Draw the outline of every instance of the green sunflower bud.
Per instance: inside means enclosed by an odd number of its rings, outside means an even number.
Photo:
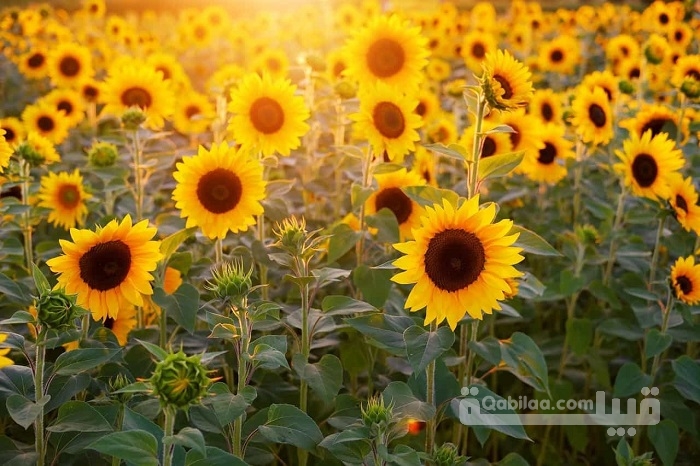
[[[306,56],[306,61],[307,65],[311,67],[312,71],[321,72],[325,70],[325,61],[323,56],[317,53],[311,53]]]
[[[372,429],[376,429],[381,432],[385,432],[393,420],[393,407],[390,405],[385,407],[383,398],[380,396],[369,399],[366,406],[361,409],[361,417],[364,425]]]
[[[66,295],[62,290],[54,290],[40,296],[36,305],[38,322],[43,326],[49,329],[63,331],[73,328],[75,324],[75,320],[78,316],[78,308],[75,304],[75,297]]]
[[[207,283],[206,287],[216,295],[220,300],[227,301],[239,302],[246,297],[250,290],[252,285],[251,277],[252,273],[252,268],[244,273],[242,261],[237,261],[233,263],[225,263],[219,271],[214,270],[212,280]]]
[[[683,82],[680,89],[683,94],[690,99],[696,99],[700,97],[700,81],[696,80],[692,78],[686,78]]]
[[[125,375],[121,373],[109,381],[109,388],[108,392],[120,402],[125,403],[133,397],[133,393],[121,393],[113,394],[116,392],[126,387],[132,383],[129,380]]]
[[[299,221],[294,217],[289,217],[280,224],[278,223],[277,228],[274,232],[278,239],[278,246],[293,255],[300,256],[305,252],[305,244],[307,236],[306,223],[304,219]]]
[[[24,160],[31,166],[36,167],[40,166],[44,163],[46,159],[44,155],[40,152],[35,149],[32,145],[27,142],[22,142],[16,149],[16,153],[18,157]]]
[[[88,157],[89,163],[93,166],[103,168],[113,166],[117,160],[118,156],[118,149],[114,144],[105,142],[95,142],[88,151]]]
[[[624,94],[630,95],[634,93],[635,91],[635,87],[633,83],[627,80],[621,80],[619,83],[619,90]]]
[[[212,382],[208,375],[208,371],[201,361],[201,357],[196,355],[188,356],[181,349],[179,352],[170,354],[157,364],[149,381],[153,387],[153,392],[158,398],[163,407],[172,407],[180,409],[186,409],[191,405],[197,403],[201,397],[205,395]]]
[[[346,80],[342,80],[337,83],[334,87],[335,92],[343,99],[351,99],[355,97],[357,93],[357,86],[350,82]]]
[[[140,108],[136,107],[131,107],[122,114],[121,120],[123,127],[127,130],[136,130],[144,123],[146,119],[146,115]]]
[[[435,449],[433,456],[433,461],[436,466],[454,466],[466,464],[466,458],[459,455],[457,448],[453,443],[446,443]]]
[[[578,226],[574,230],[578,240],[583,244],[594,245],[600,243],[601,239],[600,235],[597,229],[593,226],[589,224]]]

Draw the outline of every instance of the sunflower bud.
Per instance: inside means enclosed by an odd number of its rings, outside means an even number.
[[[156,365],[154,372],[149,380],[153,387],[153,393],[158,397],[162,407],[172,407],[186,410],[190,405],[197,403],[200,398],[205,395],[212,382],[208,375],[208,371],[201,361],[201,357],[196,355],[188,356],[181,350],[179,352],[170,354]]]
[[[456,98],[462,98],[466,84],[466,81],[463,79],[456,79],[449,82],[445,84],[445,92],[450,96]]]
[[[105,142],[95,142],[88,151],[88,158],[89,162],[92,166],[102,168],[114,165],[118,157],[118,152],[117,147],[113,144]]]
[[[624,94],[630,95],[634,93],[635,92],[635,88],[633,83],[627,80],[620,80],[619,84],[618,86],[620,91]]]
[[[357,93],[357,86],[350,82],[346,80],[342,80],[337,83],[334,87],[335,92],[343,99],[351,99],[355,97]]]
[[[120,402],[125,403],[131,399],[134,393],[121,393],[113,394],[116,392],[126,387],[131,383],[125,375],[121,373],[109,381],[109,388],[108,392]]]
[[[75,296],[68,296],[61,290],[53,290],[40,296],[36,305],[37,311],[37,318],[39,323],[49,329],[63,331],[67,330],[74,327],[75,320],[78,316],[78,308],[75,304]]]
[[[681,85],[680,89],[683,94],[690,99],[696,99],[700,97],[700,81],[696,80],[692,78],[686,78]]]
[[[16,149],[16,153],[18,157],[26,161],[30,166],[35,167],[41,166],[46,160],[45,156],[39,151],[35,149],[32,145],[25,141],[20,144]]]
[[[277,225],[277,230],[273,232],[278,238],[278,246],[293,255],[300,256],[305,252],[305,243],[307,235],[305,219],[299,221],[294,217],[289,217],[280,224]]]
[[[575,229],[575,233],[577,238],[582,244],[587,245],[595,245],[600,243],[601,239],[600,235],[597,229],[593,226],[589,224],[578,226]]]
[[[220,270],[214,271],[212,280],[207,283],[207,289],[214,292],[217,297],[224,301],[240,302],[248,293],[252,285],[251,278],[252,272],[252,268],[244,273],[242,261],[236,261],[235,263],[224,263]]]
[[[366,406],[361,409],[361,417],[364,424],[367,427],[378,432],[385,432],[393,420],[393,407],[390,405],[385,407],[383,398],[379,396],[369,399]]]
[[[317,53],[310,53],[305,58],[306,63],[313,71],[318,72],[323,72],[325,69],[325,61],[323,56]]]
[[[457,448],[453,443],[446,443],[435,449],[433,456],[433,463],[437,466],[451,466],[462,465],[466,463],[466,458],[459,455]]]
[[[121,121],[124,129],[129,130],[136,130],[144,123],[146,119],[146,115],[140,108],[136,107],[131,107],[122,114]]]

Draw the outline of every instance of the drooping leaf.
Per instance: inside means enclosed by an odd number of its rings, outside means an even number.
[[[306,361],[302,354],[298,353],[293,356],[293,367],[295,371],[301,379],[306,381],[317,396],[326,403],[330,403],[338,393],[342,387],[343,381],[343,370],[341,362],[336,355],[329,354],[325,354],[318,363],[312,364]]]
[[[561,256],[562,254],[553,247],[545,240],[540,236],[524,227],[515,224],[510,231],[509,234],[519,233],[519,237],[514,245],[523,248],[524,252],[537,255],[548,256]]]
[[[56,360],[54,367],[55,374],[60,375],[72,375],[92,369],[102,364],[107,362],[121,352],[121,348],[80,348],[61,354]]]
[[[141,430],[124,431],[114,432],[105,436],[90,444],[87,448],[97,451],[104,454],[124,460],[138,466],[158,466],[157,451],[157,442],[155,437],[148,432]]]
[[[21,395],[14,394],[9,396],[6,402],[7,409],[10,415],[15,422],[26,429],[33,424],[42,410],[42,406],[49,402],[51,396],[44,396],[36,403]]]
[[[190,333],[194,332],[197,314],[199,309],[199,290],[191,284],[187,283],[183,283],[173,294],[168,294],[160,287],[155,287],[152,299],[170,317],[179,325]]]
[[[679,429],[674,421],[667,419],[663,419],[657,425],[648,425],[647,436],[653,445],[664,466],[670,466],[674,465],[679,449]]]
[[[271,404],[267,412],[267,418],[266,422],[258,427],[259,433],[269,441],[274,443],[283,444],[289,444],[305,450],[312,450],[322,441],[323,436],[319,428],[312,418],[298,408],[294,406],[286,404]]]
[[[113,431],[112,425],[94,408],[89,404],[83,401],[72,400],[62,404],[58,411],[58,416],[56,421],[46,429],[51,432],[109,432]]]
[[[643,372],[637,364],[632,362],[626,362],[619,370],[615,382],[613,392],[613,396],[617,398],[623,398],[639,394],[641,389],[644,387],[649,387],[651,383],[651,377]]]
[[[455,339],[455,335],[448,327],[444,326],[439,327],[436,332],[427,331],[421,326],[414,325],[405,330],[403,335],[406,348],[406,353],[408,361],[415,372],[422,372],[427,368],[428,364],[443,354],[452,347]]]

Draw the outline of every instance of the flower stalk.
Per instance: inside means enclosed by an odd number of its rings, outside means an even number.
[[[46,328],[39,323],[37,326],[37,332],[34,380],[36,405],[39,410],[34,424],[35,434],[35,450],[37,457],[37,466],[44,466],[45,462],[46,448],[44,422],[44,380],[45,358],[46,346],[45,348]]]

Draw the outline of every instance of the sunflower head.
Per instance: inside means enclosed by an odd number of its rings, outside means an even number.
[[[700,98],[700,81],[693,78],[685,78],[682,83],[680,87],[681,92],[688,98],[692,100]]]
[[[93,167],[104,168],[112,166],[115,164],[118,158],[118,150],[115,144],[107,142],[95,142],[90,148],[87,153],[89,162]]]
[[[447,442],[436,448],[433,454],[433,463],[437,466],[451,466],[466,463],[466,458],[460,456],[457,448],[454,444]]]
[[[486,99],[491,107],[500,110],[508,110],[527,106],[534,90],[530,79],[531,74],[528,68],[513,57],[508,51],[499,50],[493,54],[487,53],[483,66],[483,74],[481,78],[481,85]]]
[[[225,302],[230,301],[234,303],[239,303],[246,297],[250,290],[252,285],[251,278],[253,268],[245,271],[241,261],[234,261],[236,262],[223,264],[219,270],[215,270],[211,280],[207,284],[207,288],[213,292],[219,299]]]
[[[165,359],[157,363],[153,373],[149,380],[153,388],[153,392],[158,398],[164,408],[186,409],[195,404],[205,395],[212,381],[208,374],[209,372],[201,361],[201,357],[196,355],[188,356],[181,349],[178,353],[169,353]]]
[[[75,327],[75,319],[80,315],[82,310],[75,303],[76,295],[66,295],[64,290],[52,290],[41,295],[36,303],[37,315],[37,319],[39,323],[49,329],[60,331],[66,331]]]
[[[125,130],[130,131],[135,131],[145,122],[147,118],[145,112],[139,107],[133,106],[124,111],[121,117],[121,123]]]
[[[690,305],[694,305],[700,302],[700,264],[696,264],[693,255],[686,258],[679,257],[671,269],[670,282],[675,298],[682,302]]]

